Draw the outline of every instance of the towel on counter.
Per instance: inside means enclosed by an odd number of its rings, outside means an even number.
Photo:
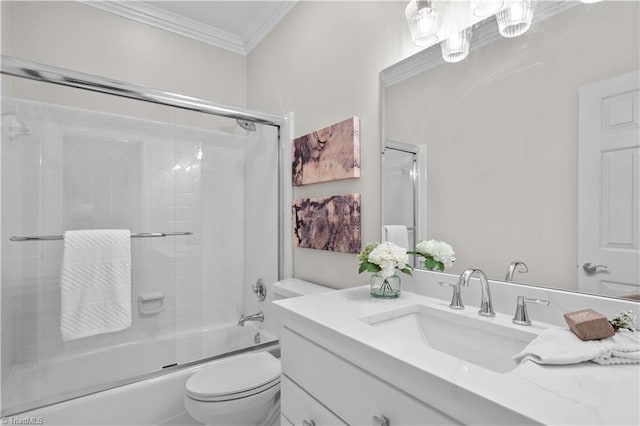
[[[61,275],[61,331],[63,340],[66,341],[108,332],[120,331],[131,326],[131,247],[129,230],[83,230],[65,232],[62,270]]]
[[[523,351],[513,357],[515,361],[520,363],[529,360],[533,361],[539,364],[573,364],[587,361],[591,361],[600,364],[629,364],[640,363],[640,333],[624,330],[616,332],[614,336],[599,340],[582,341],[568,329],[548,329],[535,338]]]
[[[397,245],[408,250],[409,248],[408,228],[404,225],[384,225],[386,241]]]

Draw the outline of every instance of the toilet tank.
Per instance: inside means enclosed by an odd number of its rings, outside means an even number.
[[[265,309],[265,315],[264,328],[276,336],[280,337],[280,320],[277,309],[271,302],[282,299],[310,295],[334,290],[330,288],[296,278],[292,278],[275,282],[267,286],[267,297]]]

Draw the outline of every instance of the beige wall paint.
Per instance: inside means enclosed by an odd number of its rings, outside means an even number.
[[[241,55],[128,19],[73,1],[2,1],[2,53],[19,58],[120,80],[240,107],[244,107],[246,103],[246,57]]]
[[[361,193],[362,207],[362,243],[378,241],[380,237],[380,198],[379,71],[413,53],[404,19],[404,2],[303,2],[298,3],[269,35],[248,57],[248,108],[280,114],[295,111],[295,137],[299,136],[355,115],[361,118],[361,178],[303,186],[294,188],[294,199],[352,193]],[[368,274],[357,275],[358,263],[357,255],[308,249],[294,248],[294,276],[336,288],[350,287],[368,282]]]
[[[409,143],[426,143],[428,162],[428,229],[430,238],[442,239],[454,245],[458,261],[451,272],[458,273],[469,267],[480,267],[492,278],[503,279],[509,262],[516,260],[525,261],[529,268],[529,274],[515,274],[518,281],[577,290],[577,257],[578,89],[582,85],[636,70],[639,66],[638,2],[619,2],[615,4],[581,5],[534,25],[531,32],[517,39],[501,39],[483,48],[473,49],[468,59],[458,64],[444,64],[387,89],[388,138]]]

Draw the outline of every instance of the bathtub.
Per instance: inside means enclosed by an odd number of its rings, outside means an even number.
[[[252,323],[241,327],[231,323],[226,326],[178,333],[149,342],[134,342],[62,359],[52,359],[37,370],[28,366],[13,369],[3,385],[3,417],[7,424],[85,425],[145,425],[198,424],[184,413],[183,398],[185,385],[189,376],[217,359],[234,354],[254,350],[268,350],[278,357],[279,345],[274,335]],[[137,371],[137,375],[119,379],[111,376],[113,370],[108,367],[114,363],[118,363],[118,374],[122,376],[129,371]],[[140,363],[145,363],[153,371],[140,375]],[[37,397],[38,401],[28,401],[27,394],[31,398]],[[7,390],[11,390],[11,396],[7,396]]]

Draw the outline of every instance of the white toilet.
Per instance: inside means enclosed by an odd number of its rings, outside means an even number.
[[[187,381],[184,402],[185,408],[191,417],[207,425],[262,425],[279,422],[280,361],[268,352],[251,352],[220,359],[191,376]],[[290,279],[273,283],[268,301],[328,291],[331,289],[297,279]],[[278,325],[279,321],[274,318],[274,309],[265,309],[265,320],[270,319],[269,323]]]

